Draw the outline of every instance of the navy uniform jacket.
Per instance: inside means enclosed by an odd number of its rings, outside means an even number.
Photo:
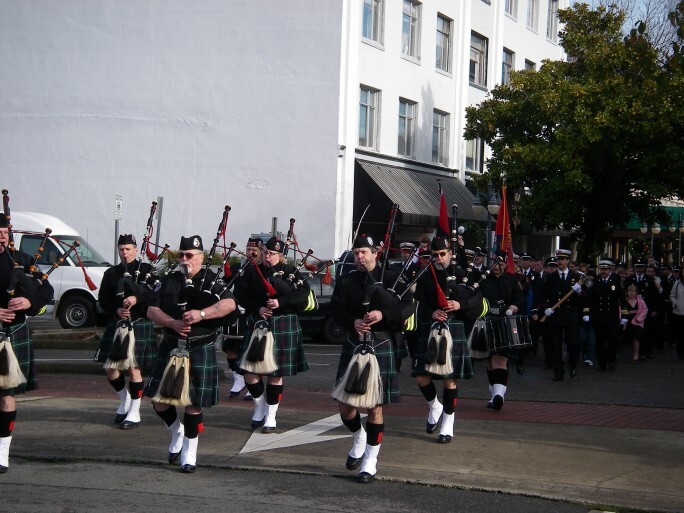
[[[540,314],[548,308],[551,308],[569,292],[572,290],[572,286],[579,281],[581,276],[579,273],[567,270],[567,277],[565,281],[561,280],[559,271],[548,274],[544,283],[542,290],[539,312]],[[584,299],[582,294],[573,293],[568,299],[563,302],[547,320],[551,325],[562,326],[571,326],[577,324],[584,305]],[[583,286],[583,293],[587,288]]]
[[[599,275],[594,281],[594,285],[587,291],[587,299],[588,313],[590,320],[593,324],[615,324],[619,323],[621,315],[620,314],[625,295],[620,279],[615,273],[611,273],[606,283]]]

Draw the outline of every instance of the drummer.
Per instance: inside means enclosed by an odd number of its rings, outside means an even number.
[[[480,288],[484,297],[489,303],[490,307],[487,317],[493,320],[497,318],[503,320],[508,316],[520,315],[525,313],[525,299],[518,280],[515,276],[504,272],[506,264],[506,254],[501,254],[502,260],[492,268],[492,272],[482,283]],[[501,411],[508,383],[508,358],[515,349],[502,348],[504,349],[494,349],[487,359],[487,372],[489,383],[490,399],[486,407],[496,411]],[[504,345],[504,341],[499,341],[499,346]],[[493,330],[494,336],[498,333]]]

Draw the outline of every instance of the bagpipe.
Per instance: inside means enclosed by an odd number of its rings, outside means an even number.
[[[342,403],[358,408],[372,408],[383,402],[383,385],[379,366],[372,343],[372,332],[366,332],[359,335],[359,343],[355,348],[353,355],[344,374],[333,389],[332,397]],[[367,270],[366,285],[362,304],[367,315],[370,311],[370,305],[375,295],[385,290],[381,282],[376,282]]]
[[[157,206],[157,202],[153,200],[143,239],[138,257],[135,261],[137,265],[133,275],[129,271],[127,262],[125,263],[123,276],[117,281],[116,292],[116,300],[122,307],[126,297],[134,296],[138,299],[144,298],[149,292],[150,286],[148,282],[155,278],[152,273],[153,266],[145,266],[145,272],[143,272],[143,256],[147,254],[149,239],[151,237],[153,221]],[[105,369],[127,370],[138,366],[135,357],[135,333],[132,320],[130,316],[124,319],[120,319],[117,323],[113,340],[107,359],[103,365]],[[156,260],[157,255],[150,252]]]
[[[8,190],[3,189],[3,214],[5,218],[8,230],[8,247],[5,249],[12,263],[7,287],[8,303],[15,297],[33,297],[47,281],[50,275],[79,245],[78,241],[74,241],[60,258],[52,264],[49,270],[43,273],[36,263],[41,259],[46,243],[52,232],[51,228],[46,228],[41,240],[32,259],[26,265],[22,264],[20,255],[15,248],[11,219]],[[0,389],[7,389],[13,388],[27,381],[21,369],[10,341],[9,324],[3,322],[0,335]]]

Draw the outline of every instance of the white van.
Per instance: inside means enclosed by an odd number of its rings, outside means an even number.
[[[76,249],[91,280],[99,288],[104,272],[111,264],[84,240],[75,229],[54,216],[32,212],[20,212],[14,211],[10,214],[15,246],[19,250],[31,256],[35,255],[46,228],[50,228],[52,232],[50,239],[47,241],[38,264],[45,272],[62,255],[75,240],[81,245]],[[56,269],[50,275],[49,280],[54,289],[54,299],[48,306],[47,312],[52,314],[64,328],[74,328],[94,326],[101,311],[97,300],[98,289],[91,291],[86,283],[82,269],[78,265],[76,255],[72,254]],[[16,231],[36,232],[34,234],[23,234]]]

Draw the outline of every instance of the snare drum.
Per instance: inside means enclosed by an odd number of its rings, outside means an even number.
[[[492,354],[504,354],[510,350],[517,350],[532,347],[532,340],[529,328],[529,320],[527,316],[515,315],[514,316],[498,317],[489,317],[485,319],[485,329],[486,337],[490,344]]]

